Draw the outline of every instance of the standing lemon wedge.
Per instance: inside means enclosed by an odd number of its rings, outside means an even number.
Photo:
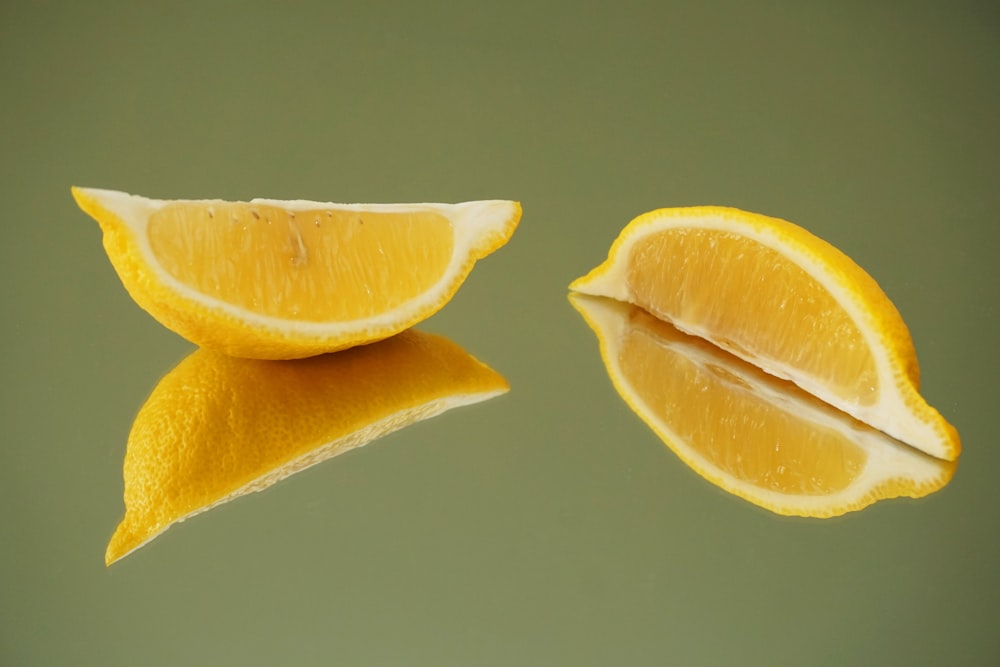
[[[700,476],[726,491],[779,514],[823,518],[859,510],[879,500],[903,496],[922,497],[941,489],[951,480],[957,463],[937,459],[899,442],[823,402],[790,383],[777,378],[703,340],[686,334],[635,306],[610,299],[573,294],[570,300],[597,335],[605,367],[620,396],[672,451]]]
[[[958,432],[919,395],[919,367],[910,334],[896,308],[871,276],[838,249],[791,222],[726,207],[694,207],[656,210],[637,217],[626,226],[612,246],[607,260],[569,287],[578,292],[630,302],[686,332],[700,336],[772,374],[791,381],[822,400],[908,444],[941,459],[954,460],[961,452]]]
[[[123,467],[125,515],[107,546],[106,563],[111,564],[154,538],[176,522],[251,492],[262,490],[296,472],[416,422],[456,407],[483,401],[508,391],[507,380],[447,339],[411,329],[381,342],[306,359],[275,361],[236,358],[203,349],[193,352],[159,382],[137,415],[130,433]]]
[[[507,242],[520,220],[521,208],[517,202],[500,200],[466,202],[459,204],[340,204],[256,199],[246,203],[211,200],[155,200],[114,191],[73,187],[73,194],[79,206],[100,223],[108,256],[132,298],[161,323],[200,346],[243,357],[271,359],[299,358],[387,338],[432,315],[452,298],[476,262]]]

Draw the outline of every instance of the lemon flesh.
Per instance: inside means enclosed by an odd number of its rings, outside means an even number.
[[[171,203],[150,216],[148,232],[152,252],[170,275],[200,293],[265,316],[315,322],[352,320],[371,317],[396,308],[431,288],[442,277],[452,255],[454,233],[448,218],[428,210],[403,213],[318,209],[295,211],[275,206],[224,202],[213,205]]]
[[[896,308],[874,279],[841,251],[792,222],[731,208],[708,206],[658,209],[639,216],[626,225],[612,245],[607,260],[570,285],[570,290],[635,304],[686,332],[700,337],[779,378],[789,380],[816,397],[899,440],[941,459],[955,460],[962,448],[957,430],[919,395],[919,367],[910,332]]]

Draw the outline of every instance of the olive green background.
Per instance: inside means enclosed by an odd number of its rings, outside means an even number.
[[[1000,13],[993,2],[507,2],[493,3],[3,2],[0,6],[0,156],[3,226],[0,296],[3,312],[0,468],[0,662],[4,665],[991,665],[999,663],[1000,449],[996,440],[1000,175]],[[420,327],[448,336],[510,379],[512,391],[501,398],[431,419],[178,526],[108,570],[102,562],[106,542],[123,512],[121,464],[131,420],[159,377],[194,348],[133,305],[105,257],[97,225],[74,207],[71,184],[119,189],[160,198],[255,197],[388,202],[514,198],[525,214],[511,243],[479,264],[452,303]],[[879,281],[910,325],[922,365],[924,394],[961,432],[965,450],[952,484],[926,499],[889,501],[828,521],[780,518],[727,494],[690,472],[626,407],[608,382],[593,335],[566,301],[566,284],[602,260],[619,229],[635,215],[658,206],[727,204],[796,221],[847,252]]]

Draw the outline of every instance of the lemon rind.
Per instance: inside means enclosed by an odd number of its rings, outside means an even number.
[[[419,295],[382,314],[337,322],[310,322],[263,315],[204,294],[176,279],[159,265],[150,246],[146,226],[150,216],[167,205],[182,200],[159,200],[112,190],[76,187],[72,191],[82,208],[101,223],[107,243],[124,244],[136,250],[137,258],[112,257],[115,267],[132,298],[166,326],[198,344],[239,356],[266,358],[288,358],[308,356],[383,339],[424,320],[445,305],[456,293],[477,261],[508,242],[522,216],[519,202],[504,200],[479,200],[455,204],[433,203],[403,204],[342,204],[295,200],[253,199],[250,203],[268,204],[298,210],[321,208],[386,212],[436,212],[450,220],[455,238],[451,260],[433,285]],[[183,200],[210,205],[222,200]],[[124,237],[112,242],[111,235]]]
[[[646,236],[665,230],[685,227],[734,233],[751,239],[786,256],[825,288],[859,328],[872,354],[880,384],[877,402],[867,406],[841,400],[820,383],[778,362],[751,357],[717,339],[712,333],[688,322],[672,321],[681,331],[707,339],[778,377],[792,381],[810,393],[863,421],[938,458],[954,461],[961,449],[957,433],[918,393],[919,377],[911,338],[899,313],[872,278],[838,249],[791,222],[726,207],[707,206],[655,210],[637,217],[624,228],[611,247],[607,260],[569,286],[571,290],[632,303],[637,302],[629,290],[626,275],[632,246]]]

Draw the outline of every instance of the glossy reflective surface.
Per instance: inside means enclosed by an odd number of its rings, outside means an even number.
[[[706,665],[989,664],[996,662],[1000,450],[993,434],[998,369],[997,249],[1000,16],[987,2],[944,5],[774,2],[416,4],[238,3],[5,5],[0,11],[0,145],[6,237],[0,247],[0,302],[4,307],[0,499],[5,547],[0,551],[0,664]],[[98,227],[71,201],[70,184],[120,189],[153,197],[292,198],[392,202],[520,199],[525,214],[510,244],[479,263],[453,301],[420,328],[449,337],[511,381],[510,394],[419,423],[177,526],[109,569],[103,563],[104,548],[122,514],[122,462],[131,421],[160,377],[194,349],[134,306],[104,256]],[[721,203],[793,220],[842,249],[879,281],[911,328],[921,364],[924,394],[961,432],[964,450],[951,483],[926,498],[889,500],[830,521],[780,517],[724,492],[691,472],[624,403],[609,382],[592,334],[565,298],[568,283],[602,261],[617,232],[635,215],[659,206]]]

